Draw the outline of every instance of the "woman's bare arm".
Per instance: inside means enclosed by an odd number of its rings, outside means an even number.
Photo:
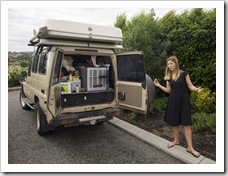
[[[160,84],[156,78],[154,81],[155,86],[159,87],[160,89],[167,93],[170,93],[171,87],[170,88],[170,84],[167,80],[166,83],[166,87],[165,87],[161,85]]]
[[[201,93],[202,89],[201,91],[201,87],[196,88],[192,83],[190,79],[190,77],[188,73],[186,76],[186,82],[190,90],[193,91],[200,93]]]

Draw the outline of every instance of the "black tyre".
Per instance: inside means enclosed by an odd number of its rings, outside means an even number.
[[[150,76],[146,75],[146,82],[148,90],[148,105],[150,105],[154,99],[155,97],[155,86],[153,82],[153,81]]]
[[[25,102],[23,96],[22,90],[21,90],[19,95],[19,99],[22,109],[27,110],[31,110],[31,109]]]
[[[55,129],[54,126],[48,124],[46,119],[46,115],[43,112],[40,106],[39,101],[36,105],[35,115],[37,120],[37,131],[39,135],[43,135],[47,134]]]
[[[100,121],[95,124],[96,126],[100,126],[104,124],[104,121]]]

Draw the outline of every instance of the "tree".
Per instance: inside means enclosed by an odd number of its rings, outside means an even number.
[[[127,20],[127,16],[126,16],[125,12],[121,14],[119,14],[116,18],[116,23],[115,21],[114,26],[119,28],[123,30],[123,29],[126,25]]]
[[[125,13],[117,16],[115,24],[116,26],[121,28],[123,32],[123,43],[124,51],[140,50],[144,52],[144,56],[147,74],[154,78],[158,78],[163,81],[166,59],[167,58],[172,55],[176,55],[179,60],[182,69],[187,71],[190,73],[192,81],[195,85],[200,85],[209,88],[215,92],[216,74],[216,10],[214,9],[208,11],[198,8],[196,8],[190,11],[186,10],[181,14],[176,14],[175,11],[170,11],[160,19],[155,19],[155,14],[153,9],[148,13],[142,12],[128,20]]]
[[[167,55],[176,55],[178,58],[182,69],[188,70],[191,75],[192,80],[194,84],[199,85],[203,87],[207,87],[215,91],[216,67],[215,68],[216,59],[215,61],[216,51],[216,27],[216,13],[215,9],[208,11],[198,8],[191,11],[186,11],[179,15],[175,15],[175,11],[171,11],[164,16],[159,22],[159,26],[161,31],[161,38],[164,43],[168,43],[166,50]]]
[[[130,21],[126,21],[126,16],[125,14],[121,16],[119,15],[117,16],[115,24],[123,24],[125,25],[120,25],[118,26],[122,26],[123,34],[123,43],[124,51],[132,51],[136,50],[145,52],[144,53],[144,57],[146,65],[146,68],[147,74],[151,76],[151,77],[155,77],[157,75],[162,74],[160,73],[164,71],[161,69],[165,68],[160,66],[164,64],[162,59],[157,56],[160,56],[160,45],[159,47],[160,40],[158,36],[159,33],[157,25],[157,21],[155,18],[155,14],[153,9],[147,14],[142,11],[141,13],[133,17],[132,17]]]

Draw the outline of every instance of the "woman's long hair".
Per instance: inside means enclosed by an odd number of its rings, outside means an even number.
[[[172,56],[167,59],[167,63],[165,73],[165,75],[164,79],[166,80],[170,80],[171,78],[176,81],[180,76],[181,71],[180,70],[178,60],[176,56]],[[168,61],[171,61],[175,63],[175,68],[173,72],[172,73],[168,67]]]

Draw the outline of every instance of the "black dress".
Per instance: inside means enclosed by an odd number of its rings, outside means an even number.
[[[193,124],[191,122],[191,108],[189,96],[187,92],[187,86],[185,78],[188,73],[185,71],[181,71],[181,74],[177,81],[170,79],[169,81],[171,88],[170,94],[168,100],[165,116],[164,121],[165,119],[166,123],[172,126],[177,126],[181,125],[186,126]]]

